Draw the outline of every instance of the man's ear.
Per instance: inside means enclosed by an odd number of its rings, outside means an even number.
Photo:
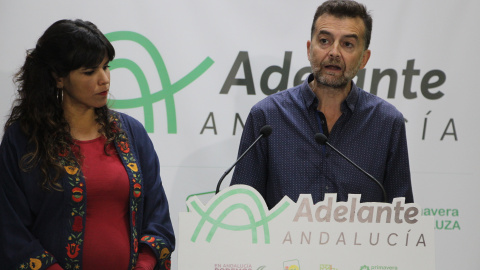
[[[371,51],[369,50],[365,50],[364,54],[363,52],[362,60],[361,64],[360,69],[363,69],[366,65],[371,55]]]
[[[311,46],[311,42],[312,41],[308,40],[306,46],[307,44],[307,57],[310,62],[310,54]]]
[[[56,86],[58,89],[62,89],[64,86],[64,79],[63,77],[59,77],[56,73],[52,72],[52,75],[56,82]]]

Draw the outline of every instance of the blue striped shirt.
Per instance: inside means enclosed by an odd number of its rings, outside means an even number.
[[[315,134],[322,131],[318,118],[318,100],[308,84],[314,78],[311,74],[303,84],[269,96],[253,106],[246,121],[239,148],[239,155],[244,152],[259,134],[261,127],[268,124],[272,126],[273,132],[268,138],[260,140],[257,144],[237,165],[230,184],[245,184],[253,187],[261,193],[269,208],[273,207],[286,195],[296,202],[300,194],[311,194],[314,203],[324,200],[325,193],[337,193],[337,201],[347,201],[349,193],[362,195],[362,202],[383,201],[383,192],[379,186],[329,147],[325,148],[317,143],[314,138]],[[342,114],[331,130],[328,139],[331,144],[383,184],[387,194],[387,201],[391,202],[396,197],[405,197],[405,203],[413,202],[405,127],[403,115],[392,105],[378,97],[358,88],[352,81],[352,89],[341,106]]]

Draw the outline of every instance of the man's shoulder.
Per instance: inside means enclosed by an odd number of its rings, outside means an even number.
[[[297,104],[301,101],[301,85],[300,85],[284,90],[268,96],[256,103],[252,108],[252,112],[257,111],[265,111],[276,110],[280,107],[290,106]]]
[[[377,115],[382,115],[387,117],[398,118],[402,118],[403,120],[403,115],[394,105],[383,99],[362,89],[359,89],[359,101],[361,102],[360,107],[361,110],[371,111],[374,110]]]

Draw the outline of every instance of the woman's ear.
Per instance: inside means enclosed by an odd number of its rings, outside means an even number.
[[[56,82],[56,86],[58,89],[62,89],[64,86],[63,77],[59,77],[56,73],[52,72],[52,75]]]

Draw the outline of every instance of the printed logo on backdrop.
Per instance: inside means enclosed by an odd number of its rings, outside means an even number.
[[[315,269],[342,269],[335,265],[341,264],[349,269],[358,269],[362,265],[367,266],[371,269],[392,269],[396,265],[406,266],[413,263],[425,266],[434,264],[434,241],[433,218],[423,216],[417,204],[413,203],[406,204],[404,198],[395,198],[392,203],[361,202],[361,194],[350,194],[347,201],[337,201],[337,194],[325,194],[325,200],[314,204],[310,194],[301,194],[296,203],[286,196],[272,209],[268,209],[261,195],[253,187],[242,185],[234,185],[221,191],[205,204],[196,196],[190,197],[186,203],[191,212],[183,213],[180,244],[183,248],[181,254],[195,255],[198,249],[208,249],[210,254],[208,258],[202,258],[206,261],[210,258],[215,261],[215,266],[235,265],[239,261],[235,255],[242,249],[252,265],[264,265],[266,261],[276,260],[281,253],[288,252],[293,258],[302,256],[302,265],[316,265]],[[388,259],[389,265],[375,266],[364,264],[363,259],[367,254],[371,254],[371,248],[375,248]],[[283,260],[282,269],[295,270],[302,268],[298,259]],[[345,248],[350,252],[354,251],[359,255],[358,259],[352,259],[345,263],[338,252]],[[406,263],[401,257],[414,255],[424,261],[413,260]],[[319,260],[318,251],[332,262],[328,264]],[[214,255],[219,253],[223,254],[219,258]],[[231,252],[224,251],[231,248]],[[313,250],[310,253],[304,250]]]
[[[210,57],[206,57],[198,66],[176,82],[172,83],[169,76],[166,65],[160,53],[153,43],[146,37],[138,33],[129,31],[119,31],[106,34],[106,37],[113,43],[116,41],[129,41],[137,43],[147,51],[155,66],[163,89],[158,90],[154,89],[152,93],[145,75],[140,66],[131,59],[119,58],[113,60],[110,64],[110,68],[112,71],[116,69],[123,68],[129,70],[134,76],[138,84],[140,92],[140,97],[132,99],[116,100],[112,103],[112,108],[120,109],[143,108],[145,127],[148,133],[154,133],[154,123],[159,121],[154,121],[153,104],[161,101],[165,101],[166,108],[165,117],[169,134],[177,134],[177,122],[174,95],[200,77],[214,62]]]
[[[191,238],[191,242],[196,242],[198,237],[206,223],[211,224],[211,228],[206,237],[205,241],[210,242],[218,229],[221,229],[231,231],[251,231],[251,243],[258,243],[258,237],[257,228],[261,228],[263,231],[263,242],[267,244],[270,243],[270,232],[268,223],[284,211],[291,203],[285,202],[268,216],[267,211],[262,197],[259,197],[257,193],[247,189],[233,189],[223,193],[221,196],[215,197],[209,207],[205,209],[201,207],[199,201],[190,201],[190,207],[200,215],[201,219],[196,228],[194,233]],[[237,211],[237,210],[245,213],[249,219],[245,224],[238,225],[227,224],[223,222],[231,213]],[[216,211],[216,208],[220,205],[227,199],[232,196],[237,196],[239,195],[244,195],[253,203],[249,205],[245,203],[237,203],[227,206],[225,210]],[[254,220],[256,216],[259,216],[258,220]]]
[[[415,224],[422,216],[420,208],[413,204],[404,204],[404,198],[395,198],[391,204],[383,203],[360,203],[361,194],[349,194],[347,202],[337,202],[335,194],[326,194],[324,201],[314,204],[310,194],[301,194],[296,204],[286,196],[270,211],[266,205],[261,195],[254,189],[248,186],[236,185],[222,191],[208,202],[206,206],[196,197],[191,197],[187,202],[188,208],[193,210],[200,218],[191,237],[191,242],[196,242],[201,234],[205,235],[205,242],[211,242],[218,230],[222,230],[232,232],[251,231],[251,244],[258,244],[259,230],[261,230],[263,237],[263,243],[270,244],[272,240],[270,236],[270,224],[287,210],[296,211],[290,222],[301,224],[331,223],[358,224]],[[356,232],[353,236],[342,232],[331,233],[327,231],[297,231],[293,229],[285,232],[283,239],[275,239],[276,243],[289,244],[311,245],[312,239],[320,245],[351,246],[370,245],[427,247],[427,240],[422,232],[402,231],[403,232],[377,233],[371,232],[366,236]],[[236,220],[236,224],[224,222],[230,215],[239,216],[238,211],[244,213],[245,220],[241,223]]]

